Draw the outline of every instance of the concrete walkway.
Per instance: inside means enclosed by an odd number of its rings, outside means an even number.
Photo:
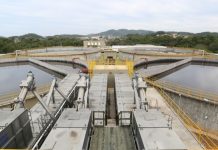
[[[154,67],[156,68],[152,70],[151,69],[145,70],[140,71],[139,69],[139,73],[144,77],[148,77],[147,78],[158,75],[162,73],[164,73],[178,67],[188,63],[192,61],[192,59],[190,58],[188,58],[174,63],[172,63],[168,65],[162,65],[158,67]]]
[[[172,128],[183,142],[189,150],[199,150],[203,149],[200,144],[196,141],[195,137],[191,134],[191,132],[187,130],[187,129],[179,119],[179,117],[168,107],[163,98],[155,88],[148,88],[146,94],[148,101],[150,106],[156,108],[154,107],[158,107],[163,114],[169,115],[173,117],[173,121]]]

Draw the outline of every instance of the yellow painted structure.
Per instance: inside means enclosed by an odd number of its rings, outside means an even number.
[[[123,70],[127,69],[129,76],[132,77],[134,72],[134,66],[133,61],[125,60],[116,59],[114,62],[114,60],[104,59],[98,59],[100,60],[93,61],[89,61],[88,63],[89,73],[92,78],[94,72],[94,68],[99,69],[110,69],[108,70],[112,69],[119,70],[119,69]]]

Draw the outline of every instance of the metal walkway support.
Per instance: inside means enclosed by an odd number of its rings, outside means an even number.
[[[16,99],[15,97],[15,102],[14,109],[23,108],[24,108],[25,99],[27,95],[28,91],[36,90],[35,89],[34,74],[33,76],[32,72],[28,72],[27,77],[27,79],[22,81],[20,85],[21,91],[18,97]]]
[[[49,91],[47,95],[47,98],[45,102],[43,100],[40,95],[36,92],[35,82],[34,79],[34,74],[33,76],[32,72],[29,72],[27,76],[27,79],[23,81],[22,82],[20,86],[21,87],[21,91],[18,97],[16,98],[15,102],[14,109],[23,108],[24,108],[25,99],[28,92],[31,91],[35,96],[41,105],[45,110],[48,115],[53,119],[55,119],[55,117],[50,111],[48,107],[50,103],[51,99],[54,105],[55,101],[54,94],[54,90],[56,90],[69,104],[72,103],[63,93],[58,87],[56,78],[53,80]],[[77,110],[82,108],[86,108],[85,105],[86,103],[87,105],[87,100],[86,102],[84,101],[88,99],[87,98],[87,94],[84,93],[87,92],[87,82],[89,82],[86,75],[82,74],[80,76],[80,80],[77,82],[78,94],[77,100],[74,102],[74,106],[75,106]],[[86,98],[85,96],[86,94]]]
[[[45,110],[45,108],[39,103],[38,103],[32,107],[30,111],[32,128],[34,136],[32,142],[30,143],[28,148],[32,148],[34,149],[39,147],[43,143],[42,142],[49,132],[53,126],[55,122],[60,115],[62,113],[63,109],[75,100],[76,90],[76,86],[77,82],[80,78],[81,77],[77,74],[69,74],[62,80],[58,83],[54,84],[54,80],[52,85],[55,86],[50,88],[52,89],[54,88],[53,92],[51,92],[43,97],[41,97],[41,102],[47,107],[49,111],[54,117],[54,119],[51,118]],[[47,96],[51,95],[51,97],[50,98]],[[54,95],[54,100],[53,98]],[[45,104],[47,103],[48,105]]]
[[[56,79],[53,80],[48,94],[42,97],[36,92],[36,89],[33,72],[29,72],[27,76],[27,79],[23,81],[22,82],[20,86],[21,87],[21,91],[17,98],[15,100],[14,109],[11,113],[15,112],[20,109],[22,110],[26,110],[25,107],[25,100],[28,92],[32,92],[38,100],[38,103],[33,106],[30,111],[28,111],[27,117],[29,118],[30,122],[30,129],[32,132],[32,136],[31,140],[27,143],[24,144],[28,146],[25,148],[34,148],[32,149],[38,148],[53,126],[59,116],[62,112],[63,108],[74,101],[75,100],[74,95],[74,93],[81,93],[79,84],[78,85],[78,89],[76,89],[77,81],[79,82],[80,80],[84,81],[83,78],[76,74],[70,74],[66,76],[63,80],[58,83],[56,83]],[[87,101],[87,98],[83,97],[84,98],[82,102],[84,103],[85,98]],[[13,137],[16,133],[10,133]],[[16,148],[15,145],[14,148]]]

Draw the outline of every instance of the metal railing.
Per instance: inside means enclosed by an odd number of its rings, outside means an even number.
[[[0,59],[6,59],[11,58],[15,58],[15,54],[2,54],[1,56],[0,54]]]
[[[107,124],[105,115],[105,111],[95,111],[91,112],[93,113],[93,119],[92,117],[93,121],[93,125],[96,126],[105,126],[105,124]]]
[[[190,118],[176,103],[164,90],[157,82],[146,79],[147,82],[153,86],[156,87],[159,92],[164,99],[170,107],[180,118],[183,122],[186,128],[190,129],[192,131],[194,129],[195,129],[194,136],[196,137],[197,141],[203,145],[205,149],[218,149],[218,144],[214,142],[214,140],[206,134],[205,135],[205,131]]]
[[[93,75],[94,65],[95,67],[96,63],[95,61],[89,61],[88,64],[88,71],[91,78]]]
[[[126,60],[114,59],[116,60],[104,59],[98,59],[100,60],[90,61],[88,63],[89,73],[92,78],[93,74],[93,71],[95,66],[98,65],[123,65],[127,66],[129,76],[132,77],[134,72],[134,65],[133,61]]]
[[[118,122],[120,126],[127,126],[131,125],[132,121],[132,111],[121,111],[120,113],[119,111],[118,118]]]
[[[210,92],[198,89],[187,87],[181,85],[168,81],[164,81],[160,80],[156,81],[148,80],[150,79],[145,78],[145,81],[152,84],[155,82],[157,87],[162,88],[164,89],[173,91],[179,94],[194,98],[198,100],[203,100],[201,101],[209,102],[214,104],[218,104],[218,95],[212,92]]]

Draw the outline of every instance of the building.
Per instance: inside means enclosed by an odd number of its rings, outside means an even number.
[[[105,47],[106,45],[104,40],[85,40],[87,41],[83,41],[83,46],[86,47]]]

